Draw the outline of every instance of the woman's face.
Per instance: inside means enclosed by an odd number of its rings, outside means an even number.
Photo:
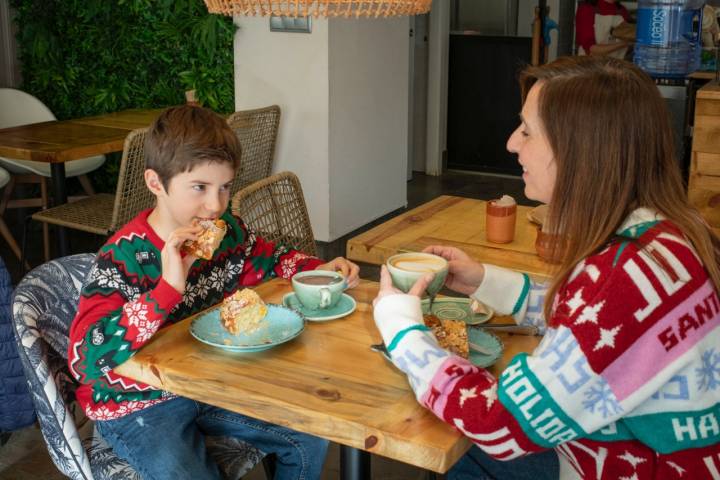
[[[525,195],[530,199],[546,203],[550,203],[556,180],[556,165],[553,152],[546,137],[543,125],[539,116],[538,103],[539,92],[542,87],[541,83],[536,83],[529,91],[521,112],[521,124],[512,134],[507,142],[507,150],[518,155],[518,160],[523,169],[522,177],[525,184]]]

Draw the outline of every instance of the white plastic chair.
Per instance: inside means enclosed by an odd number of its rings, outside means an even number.
[[[50,163],[10,158],[0,156],[0,165],[12,174],[4,196],[2,209],[19,207],[36,206],[47,209],[49,205],[47,193],[47,184],[51,174]],[[0,129],[56,120],[54,114],[37,98],[25,92],[9,88],[0,88]],[[86,174],[99,168],[105,162],[105,156],[101,155],[65,162],[66,177],[78,177],[83,189],[88,196],[95,193],[91,183]],[[41,190],[41,199],[10,200],[16,183],[25,183],[40,184]],[[49,260],[49,237],[47,225],[43,225],[43,233],[45,260]]]

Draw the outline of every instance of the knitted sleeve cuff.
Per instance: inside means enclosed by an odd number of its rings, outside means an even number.
[[[423,324],[421,304],[419,298],[414,296],[401,294],[389,295],[379,300],[375,307],[374,312],[375,322],[381,334],[386,345],[391,343],[398,333],[410,327]]]
[[[493,308],[498,314],[507,315],[513,315],[518,313],[522,308],[526,300],[530,285],[529,277],[525,274],[513,271],[492,265],[484,264],[485,272],[483,280],[476,290],[476,291],[469,296]]]

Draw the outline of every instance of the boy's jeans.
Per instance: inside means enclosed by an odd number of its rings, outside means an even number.
[[[221,479],[218,467],[206,452],[205,436],[229,436],[246,441],[267,454],[274,452],[277,456],[276,479],[289,480],[314,480],[320,478],[328,444],[325,440],[188,399],[179,397],[118,419],[96,422],[96,427],[105,440],[110,444],[117,455],[127,460],[144,480],[178,479]]]
[[[475,445],[453,466],[447,474],[447,480],[557,480],[559,476],[559,465],[557,455],[554,450],[537,453],[506,462],[492,458]]]

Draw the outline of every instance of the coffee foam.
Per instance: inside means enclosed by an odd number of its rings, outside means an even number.
[[[390,263],[396,268],[407,271],[425,273],[433,273],[443,269],[444,263],[436,259],[430,258],[417,257],[413,258],[399,258]]]

